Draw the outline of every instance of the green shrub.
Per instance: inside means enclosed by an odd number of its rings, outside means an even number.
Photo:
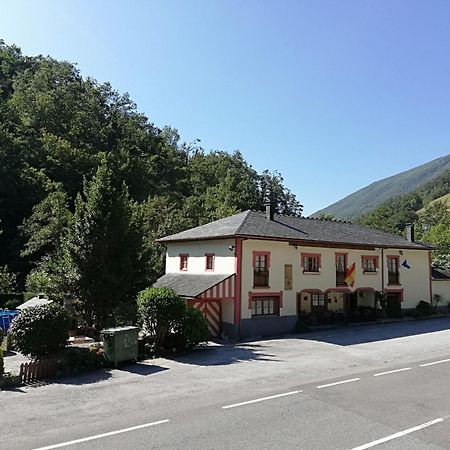
[[[416,306],[417,315],[420,317],[427,316],[429,316],[433,314],[433,309],[429,302],[423,301],[419,301],[419,302]]]
[[[206,320],[199,310],[192,308],[186,308],[180,323],[175,330],[175,333],[180,347],[186,349],[190,349],[200,344],[208,341],[210,337],[210,331]]]
[[[155,337],[155,346],[160,347],[164,347],[169,333],[173,332],[180,324],[186,312],[186,307],[185,303],[172,289],[166,288],[149,288],[139,293],[137,300],[139,322],[144,332]]]
[[[152,339],[145,346],[145,353],[153,355],[159,353],[163,350],[171,349],[181,350],[193,348],[201,343],[205,342],[209,339],[210,334],[206,320],[200,312],[195,309],[187,308],[184,300],[179,297],[172,289],[166,288],[148,288],[140,293],[137,300],[139,321],[143,331]]]
[[[15,348],[23,354],[35,358],[56,354],[66,346],[68,338],[68,332],[70,325],[70,317],[66,310],[61,306],[57,304],[51,304],[47,305],[29,308],[21,312],[13,321],[9,330]]]
[[[65,374],[79,373],[91,370],[107,367],[108,363],[103,355],[103,349],[97,345],[92,345],[88,348],[72,347],[66,349],[63,361],[63,370]]]

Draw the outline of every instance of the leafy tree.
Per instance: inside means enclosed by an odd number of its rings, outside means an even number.
[[[291,215],[300,215],[301,207],[295,197],[285,186],[281,174],[266,172],[259,174],[247,163],[240,152],[206,151],[199,146],[199,141],[183,143],[174,127],[157,128],[137,107],[127,94],[120,94],[108,83],[99,83],[91,78],[83,78],[74,64],[44,56],[26,57],[17,46],[9,46],[0,40],[0,228],[0,266],[8,265],[9,270],[17,276],[17,287],[46,292],[61,300],[65,294],[80,296],[87,320],[101,323],[111,321],[112,311],[132,311],[135,293],[152,283],[163,271],[163,248],[154,241],[162,236],[248,209],[263,210],[267,188],[271,185],[272,199],[278,212]]]
[[[10,293],[13,292],[16,285],[16,276],[15,274],[10,272],[7,265],[4,266],[0,266],[0,294]]]

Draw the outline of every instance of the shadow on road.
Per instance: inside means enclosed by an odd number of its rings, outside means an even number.
[[[133,364],[127,364],[117,367],[118,370],[131,373],[136,374],[143,376],[147,376],[151,375],[165,371],[170,369],[152,364],[138,363]]]
[[[231,346],[224,346],[200,348],[195,350],[188,354],[171,358],[177,362],[205,366],[220,366],[241,363],[247,361],[261,361],[282,362],[274,355],[265,353],[260,350],[263,346],[253,343],[244,343]]]
[[[55,379],[52,384],[73,385],[82,385],[98,383],[104,381],[108,380],[112,376],[109,370],[97,370],[96,371],[90,372],[83,374],[76,375]]]
[[[342,346],[346,346],[381,341],[429,333],[442,331],[450,329],[450,319],[449,317],[426,320],[417,320],[405,322],[372,325],[368,326],[342,328],[337,330],[329,330],[326,332],[316,332],[311,334],[307,333],[296,337],[299,339],[325,342]]]

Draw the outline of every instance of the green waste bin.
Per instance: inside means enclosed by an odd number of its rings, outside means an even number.
[[[134,359],[136,360],[138,356],[138,337],[139,327],[127,326],[125,327],[120,327],[105,329],[101,331],[102,339],[103,337],[104,354],[107,360],[117,365],[118,362],[131,360]]]

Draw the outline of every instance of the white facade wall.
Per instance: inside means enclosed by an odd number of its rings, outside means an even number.
[[[427,251],[419,250],[384,249],[384,286],[382,286],[381,266],[376,273],[363,273],[361,256],[366,255],[373,255],[378,256],[380,266],[382,259],[382,249],[371,250],[357,250],[342,248],[307,247],[290,245],[285,242],[258,240],[244,240],[242,256],[242,319],[250,319],[252,312],[249,308],[248,296],[250,292],[254,293],[283,292],[283,306],[280,310],[280,316],[297,315],[297,293],[305,289],[319,289],[323,291],[336,287],[336,276],[335,253],[348,253],[347,265],[349,266],[355,262],[355,282],[352,291],[358,288],[373,288],[376,292],[385,289],[403,289],[403,299],[402,308],[414,308],[420,300],[430,301],[430,290],[429,257]],[[253,251],[270,252],[269,288],[253,288]],[[388,286],[387,265],[387,255],[399,256],[400,264],[406,259],[411,269],[400,267],[400,286]],[[321,255],[321,268],[319,274],[304,274],[301,265],[301,253],[315,253]],[[293,290],[284,290],[284,264],[293,264]],[[343,296],[333,292],[333,301],[328,307],[338,310],[343,308]],[[367,299],[361,298],[364,304],[370,301],[371,294],[367,294]]]
[[[438,294],[441,298],[441,300],[438,304],[439,307],[447,307],[447,306],[450,301],[450,280],[433,280],[432,283],[432,290],[433,296]]]
[[[231,274],[235,273],[235,262],[234,247],[235,243],[233,239],[217,240],[197,241],[173,243],[167,243],[166,262],[166,273],[179,273],[202,274],[214,273],[215,274]],[[206,264],[206,259],[205,255],[209,253],[215,254],[214,261],[214,268],[213,272],[205,270]],[[180,254],[188,254],[188,267],[187,271],[180,271]]]

